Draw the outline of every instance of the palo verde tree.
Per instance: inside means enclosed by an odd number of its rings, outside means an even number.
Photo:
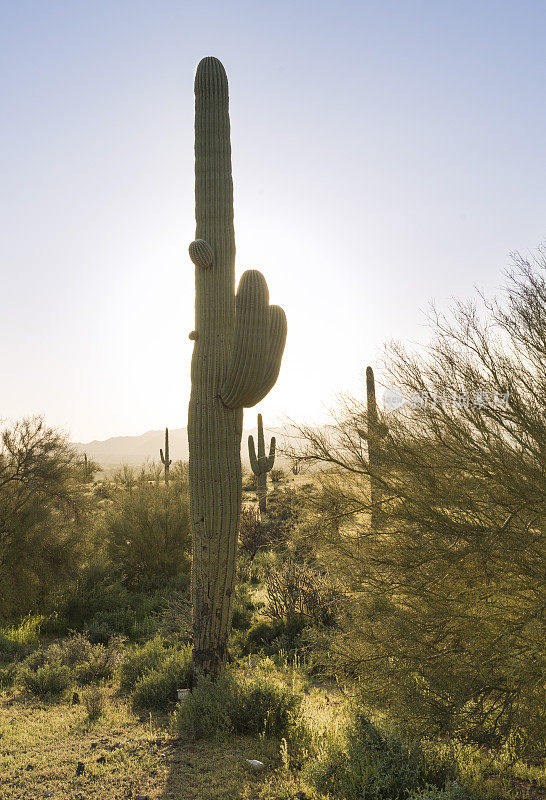
[[[278,376],[286,335],[286,316],[279,306],[270,306],[266,281],[260,272],[253,270],[243,273],[235,296],[235,250],[228,86],[225,70],[217,58],[207,57],[198,64],[195,80],[195,163],[196,239],[190,246],[190,256],[195,265],[196,289],[196,326],[190,337],[194,342],[191,372],[191,391],[188,428],[189,448],[190,511],[193,536],[192,591],[194,639],[193,671],[216,676],[225,661],[234,589],[236,551],[242,492],[240,455],[243,409],[257,404],[271,389]]]
[[[260,511],[264,513],[267,509],[267,474],[273,469],[275,459],[276,437],[271,438],[268,457],[265,453],[265,445],[262,415],[258,413],[258,430],[257,434],[258,446],[258,450],[257,455],[254,442],[254,438],[251,434],[248,439],[248,445],[250,462],[253,473],[257,476],[257,493]]]
[[[0,618],[8,619],[35,609],[39,605],[43,608],[59,586],[74,576],[85,554],[87,530],[86,499],[80,459],[61,432],[47,426],[42,418],[34,417],[5,426],[0,432]]]
[[[381,443],[383,467],[379,474],[384,508],[378,529],[370,526],[369,463],[357,432],[366,413],[358,402],[348,399],[328,433],[306,428],[303,458],[328,466],[329,503],[316,511],[326,515],[335,495],[339,525],[320,525],[344,582],[355,591],[342,635],[334,635],[328,645],[337,669],[358,678],[366,701],[422,733],[446,733],[485,743],[497,743],[516,729],[532,749],[544,732],[544,581],[546,508],[546,256],[541,252],[534,265],[518,256],[502,299],[486,303],[481,314],[474,303],[456,305],[450,315],[431,315],[433,338],[428,350],[415,355],[396,345],[388,350],[388,376],[408,402],[388,417],[388,431]]]

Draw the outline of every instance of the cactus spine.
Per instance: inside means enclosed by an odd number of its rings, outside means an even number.
[[[257,477],[257,492],[260,511],[265,513],[267,506],[267,474],[273,467],[275,459],[276,438],[272,437],[270,443],[269,456],[265,456],[265,446],[262,415],[258,413],[258,455],[256,456],[254,440],[252,435],[249,436],[248,441],[249,455],[251,467],[254,473]]]
[[[190,508],[193,536],[192,591],[194,639],[193,652],[193,675],[202,672],[215,678],[225,661],[233,598],[238,530],[241,507],[241,444],[243,408],[255,405],[270,391],[278,376],[286,335],[286,318],[281,308],[269,305],[267,284],[262,274],[254,270],[243,273],[235,296],[235,251],[228,86],[225,70],[217,59],[208,56],[199,63],[195,79],[195,165],[196,239],[189,247],[190,256],[195,265],[196,293],[196,319],[192,360],[188,431],[189,449]]]
[[[169,469],[172,462],[169,457],[169,436],[168,427],[165,430],[165,450],[160,449],[160,453],[161,461],[164,466],[165,480],[165,484],[168,485],[169,483]]]

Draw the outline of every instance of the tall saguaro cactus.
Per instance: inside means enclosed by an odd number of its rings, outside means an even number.
[[[255,405],[269,392],[278,377],[286,335],[286,316],[281,308],[269,305],[267,283],[260,272],[251,269],[242,275],[235,295],[235,251],[228,86],[225,70],[217,58],[207,57],[198,64],[195,80],[195,165],[196,239],[189,247],[190,256],[195,265],[196,293],[196,326],[190,337],[194,342],[191,370],[191,392],[188,423],[189,455],[190,508],[193,536],[192,590],[194,639],[193,673],[203,672],[215,678],[225,661],[235,581],[235,564],[242,492],[240,455],[243,408]]]
[[[269,456],[265,456],[265,445],[262,415],[258,413],[258,430],[257,434],[258,444],[258,452],[257,457],[253,436],[249,436],[248,441],[249,455],[251,467],[254,473],[257,477],[257,492],[260,511],[265,512],[267,507],[267,474],[273,467],[275,459],[276,439],[272,437],[270,443]]]
[[[378,478],[382,465],[380,441],[386,434],[386,427],[379,422],[376,398],[374,373],[372,367],[368,366],[366,370],[367,412],[367,431],[358,430],[359,436],[367,441],[368,459],[370,474],[370,485],[371,525],[372,530],[376,529],[381,508],[382,494],[381,484]]]
[[[161,461],[164,466],[165,480],[165,484],[168,485],[169,483],[169,472],[170,466],[172,462],[169,457],[169,438],[168,427],[165,430],[165,450],[160,449],[160,453]]]

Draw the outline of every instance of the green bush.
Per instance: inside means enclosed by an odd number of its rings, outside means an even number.
[[[75,667],[74,673],[77,683],[82,684],[89,684],[112,679],[115,673],[116,667],[121,657],[121,653],[112,639],[108,646],[100,645],[94,645],[91,652],[86,660]]]
[[[121,656],[123,640],[115,637],[111,639],[107,645],[91,643],[86,637],[80,634],[74,634],[63,641],[54,644],[44,651],[45,662],[57,661],[72,670],[76,682],[80,684],[87,684],[111,679]]]
[[[191,648],[187,647],[180,650],[173,651],[164,659],[149,673],[142,676],[135,684],[132,695],[132,706],[137,709],[166,710],[177,702],[177,689],[187,687],[190,681],[191,667]]]
[[[131,604],[132,596],[128,589],[124,586],[119,575],[115,569],[103,560],[99,559],[82,570],[78,580],[64,599],[63,616],[70,628],[81,630],[87,622],[97,615],[107,612],[116,612],[122,609],[127,609]]]
[[[90,641],[84,636],[80,634],[73,634],[73,635],[59,642],[52,645],[48,648],[41,651],[42,655],[35,657],[39,659],[47,659],[47,653],[54,654],[54,657],[59,659],[63,665],[73,668],[90,660],[95,649]]]
[[[261,621],[252,626],[248,631],[243,647],[243,653],[247,655],[253,653],[262,653],[266,655],[274,655],[282,651],[290,652],[303,647],[302,635],[306,627],[306,620],[302,617],[294,617],[287,621],[281,620]]]
[[[18,678],[29,691],[40,694],[40,691],[34,692],[30,687],[35,686],[39,687],[42,681],[47,683],[49,671],[54,675],[60,670],[69,677],[67,686],[74,682],[81,684],[87,684],[112,678],[117,664],[121,656],[121,641],[115,639],[110,642],[108,646],[94,645],[80,634],[76,634],[63,641],[53,643],[49,647],[37,649],[26,658],[20,666]],[[45,690],[45,694],[58,692]]]
[[[418,762],[412,759],[400,741],[393,735],[379,730],[363,714],[358,714],[350,728],[345,742],[334,742],[309,770],[309,776],[318,790],[348,800],[359,800],[364,797],[374,800],[397,800],[411,790],[417,789],[421,782],[421,772]]]
[[[84,488],[79,479],[77,457],[65,434],[46,426],[42,418],[33,417],[8,425],[2,425],[0,432],[0,560],[0,619],[11,619],[39,608],[43,610],[54,604],[62,587],[76,575],[86,557],[89,514],[85,513],[88,503]]]
[[[278,483],[283,480],[286,476],[285,471],[281,468],[275,468],[270,471],[270,476],[272,483]]]
[[[186,739],[197,740],[225,735],[233,731],[231,712],[233,701],[233,688],[232,681],[224,675],[214,683],[203,676],[199,678],[191,693],[181,702],[177,710],[177,725],[181,736]]]
[[[0,663],[7,663],[22,660],[28,653],[29,648],[26,644],[22,644],[9,638],[2,633],[0,633]]]
[[[236,584],[232,618],[232,628],[239,630],[247,630],[250,628],[255,608],[250,591],[247,585],[243,583]]]
[[[105,519],[105,535],[107,552],[112,564],[121,571],[127,585],[135,587],[152,587],[165,580],[189,571],[191,542],[189,511],[189,499],[187,485],[179,481],[173,481],[169,486],[149,480],[147,475],[143,475],[132,488],[117,490]]]
[[[53,634],[65,633],[69,630],[84,631],[91,642],[106,644],[110,638],[120,635],[133,639],[146,638],[163,626],[162,616],[173,606],[173,599],[189,598],[189,572],[177,575],[168,580],[162,580],[160,588],[148,589],[139,588],[129,589],[123,585],[119,572],[99,561],[85,570],[76,585],[72,586],[61,604],[57,619],[44,622],[44,629]]]
[[[17,668],[16,664],[12,663],[13,664],[1,665],[0,663],[0,688],[7,688],[12,686],[16,678]]]
[[[89,719],[94,720],[101,716],[104,712],[106,702],[105,691],[96,686],[95,686],[85,692],[83,700]]]
[[[440,764],[437,759],[428,765],[426,757],[420,745],[407,745],[396,732],[380,728],[371,722],[360,708],[354,715],[344,737],[330,740],[316,760],[310,764],[307,770],[307,777],[318,790],[344,800],[360,800],[364,797],[370,800],[398,800],[409,795],[424,800],[462,800],[466,795],[457,794],[456,785],[452,779],[456,776],[456,768],[450,763]]]
[[[84,631],[88,639],[95,644],[107,644],[114,637],[121,635],[128,636],[132,633],[135,622],[135,617],[130,609],[121,609],[114,611],[98,612],[85,624]]]
[[[247,477],[246,475],[243,482],[243,490],[248,491],[256,491],[257,487],[257,477],[254,473],[250,473]]]
[[[71,670],[67,667],[59,663],[53,663],[33,669],[26,667],[21,668],[18,672],[18,679],[27,693],[43,698],[50,696],[58,696],[68,689],[72,682],[72,677]]]
[[[292,543],[293,535],[303,518],[303,505],[301,493],[289,487],[282,489],[276,488],[268,495],[268,510],[267,517],[262,520],[262,536],[276,552],[285,553]]]
[[[456,781],[449,781],[441,788],[428,784],[424,787],[416,790],[412,792],[407,796],[407,800],[470,800],[471,796],[463,786]]]
[[[136,646],[131,650],[127,651],[121,664],[120,669],[120,686],[122,690],[131,691],[139,679],[151,672],[165,659],[166,651],[164,643],[158,636],[141,646]]]
[[[178,726],[182,736],[194,740],[232,733],[251,735],[261,734],[274,737],[289,736],[299,719],[302,700],[299,695],[287,687],[278,683],[272,677],[260,676],[251,679],[235,677],[233,674],[227,673],[214,683],[204,678],[199,678],[192,692],[180,705],[177,712]]]
[[[297,717],[300,710],[302,701],[301,697],[287,687],[276,682],[272,679],[261,676],[247,683],[239,683],[232,714],[232,718],[234,729],[237,733],[251,735],[264,734],[268,736],[280,738],[289,734],[292,725]]]

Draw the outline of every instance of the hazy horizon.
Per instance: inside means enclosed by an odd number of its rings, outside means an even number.
[[[373,364],[380,384],[382,344],[392,338],[410,343],[426,338],[424,312],[432,299],[445,309],[450,297],[469,298],[478,284],[488,295],[499,291],[511,251],[532,252],[545,238],[546,109],[542,100],[546,66],[543,42],[546,8],[530,2],[341,2],[184,4],[170,0],[96,0],[92,3],[1,1],[2,126],[2,302],[3,381],[0,418],[17,418],[39,412],[79,443],[187,425],[195,274],[186,249],[194,237],[193,76],[200,57],[213,54],[224,62],[230,82],[237,272],[259,267],[268,279],[271,302],[284,306],[288,320],[287,346],[278,383],[262,403],[244,415],[247,428],[261,411],[269,428],[288,418],[320,423],[338,391],[364,392],[364,369]]]

